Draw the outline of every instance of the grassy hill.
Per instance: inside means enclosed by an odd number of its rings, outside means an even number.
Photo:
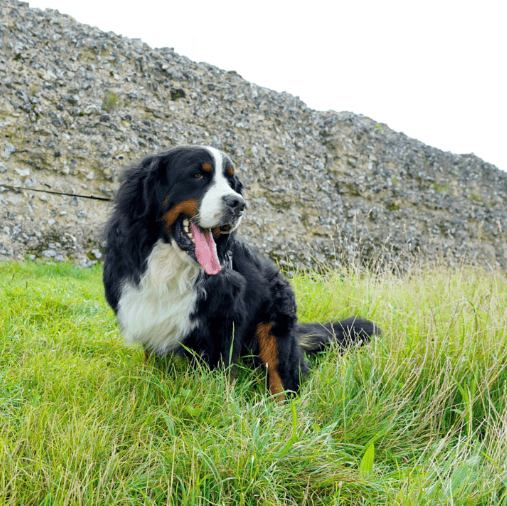
[[[507,364],[506,326],[507,282],[504,274],[464,268],[417,271],[398,279],[387,274],[376,276],[355,270],[294,277],[302,321],[326,320],[357,314],[380,322],[385,335],[363,348],[340,355],[333,351],[315,359],[313,371],[298,398],[282,406],[271,401],[265,389],[265,375],[260,371],[243,370],[233,383],[223,371],[193,370],[184,359],[170,358],[160,364],[146,363],[141,350],[125,347],[114,318],[103,297],[100,267],[85,270],[66,264],[0,263],[0,505],[209,505],[507,505]]]

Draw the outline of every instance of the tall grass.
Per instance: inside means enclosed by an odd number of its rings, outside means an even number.
[[[295,277],[292,281],[297,293],[300,320],[323,321],[357,314],[380,323],[384,335],[363,348],[340,354],[336,349],[312,359],[313,369],[298,398],[281,405],[268,399],[263,372],[242,369],[234,382],[222,371],[195,370],[183,359],[169,358],[160,364],[146,363],[142,351],[124,346],[112,313],[104,301],[99,267],[83,270],[72,266],[0,263],[0,505],[211,505],[507,505],[507,364],[506,326],[507,282],[503,273],[468,268],[423,270],[398,277],[354,271]]]

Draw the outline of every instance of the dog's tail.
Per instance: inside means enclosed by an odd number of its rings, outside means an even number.
[[[334,344],[343,349],[353,346],[360,346],[369,342],[372,336],[381,334],[380,329],[375,323],[355,317],[352,317],[341,321],[324,324],[318,323],[302,324],[298,324],[296,328],[296,333],[298,338],[298,342],[302,349],[309,353],[313,353],[321,351]]]

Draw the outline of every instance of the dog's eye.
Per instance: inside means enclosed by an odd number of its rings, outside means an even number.
[[[202,179],[204,177],[203,174],[199,173],[195,173],[193,176],[194,179]]]

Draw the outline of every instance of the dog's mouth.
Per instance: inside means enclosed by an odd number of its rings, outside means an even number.
[[[215,240],[219,237],[221,233],[229,233],[233,228],[233,224],[227,224],[210,229],[202,228],[195,224],[192,219],[181,214],[172,228],[172,234],[179,248],[197,261],[208,275],[216,275],[221,271],[221,267],[218,257]]]

